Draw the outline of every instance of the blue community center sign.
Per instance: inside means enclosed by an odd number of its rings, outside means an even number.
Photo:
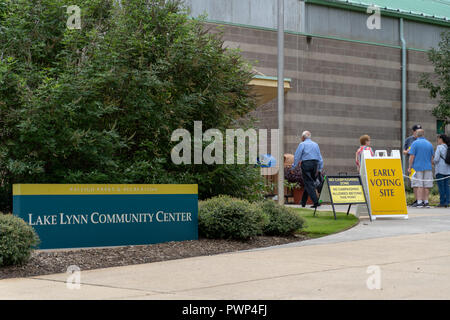
[[[40,249],[132,245],[149,244],[171,241],[198,240],[198,185],[133,185],[111,184],[15,184],[13,188],[13,214],[21,218],[35,229],[41,240]]]

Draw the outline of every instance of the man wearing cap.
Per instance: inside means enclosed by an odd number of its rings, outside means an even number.
[[[407,162],[403,165],[407,166],[409,162],[409,151],[413,142],[416,141],[417,137],[417,130],[422,128],[420,124],[417,124],[412,127],[413,134],[406,139],[405,140],[404,146],[403,148],[403,152],[406,156],[405,162]],[[413,188],[414,192],[415,200],[411,205],[416,206],[417,202],[417,188]],[[411,182],[410,185],[411,187]]]
[[[417,130],[422,128],[420,124],[417,124],[412,127],[413,134],[406,139],[405,138],[404,150],[405,151],[403,151],[405,155],[408,155],[409,148],[410,148],[412,144],[417,138]]]

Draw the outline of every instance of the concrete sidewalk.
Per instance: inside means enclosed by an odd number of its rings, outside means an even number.
[[[368,216],[361,216],[359,225],[349,230],[325,237],[295,243],[291,243],[277,247],[299,246],[360,240],[367,239],[397,236],[400,235],[407,235],[450,231],[450,208],[412,208],[408,207],[408,219],[384,218],[378,218],[371,222]],[[331,206],[321,206],[316,214],[319,215],[321,211],[332,211]],[[336,210],[342,211],[346,212],[347,206],[337,206]],[[355,214],[356,208],[353,206],[349,212]],[[299,206],[291,206],[294,207],[301,207]]]
[[[147,264],[86,271],[81,271],[81,288],[71,290],[66,287],[67,273],[21,279],[0,280],[0,299],[450,299],[450,215],[450,209],[415,209],[408,220],[377,220],[373,223],[362,221],[358,227],[330,237],[323,243],[314,242],[266,249],[199,257]],[[380,271],[381,288],[370,290],[367,285],[367,280],[372,274],[367,273],[369,266],[378,266]],[[379,233],[386,228],[391,234],[397,228],[399,234],[388,236]],[[408,223],[417,225],[414,234],[409,234]],[[389,225],[403,222],[394,228]],[[364,238],[364,232],[373,236]]]

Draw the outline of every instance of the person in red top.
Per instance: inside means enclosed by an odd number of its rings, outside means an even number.
[[[370,136],[366,135],[364,135],[360,137],[360,145],[361,145],[357,151],[356,152],[355,159],[358,172],[359,173],[360,172],[360,168],[361,156],[364,150],[368,150],[370,151],[372,156],[375,154],[370,146]]]

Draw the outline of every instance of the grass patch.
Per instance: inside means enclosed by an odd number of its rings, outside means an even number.
[[[337,217],[337,220],[334,220],[334,215],[332,211],[317,211],[315,217],[313,214],[315,210],[296,208],[297,212],[299,212],[300,216],[304,218],[307,224],[302,228],[302,232],[306,232],[308,236],[312,238],[316,238],[328,235],[345,230],[357,224],[359,220],[358,218],[350,213],[347,217],[347,213],[338,212],[336,213]]]

